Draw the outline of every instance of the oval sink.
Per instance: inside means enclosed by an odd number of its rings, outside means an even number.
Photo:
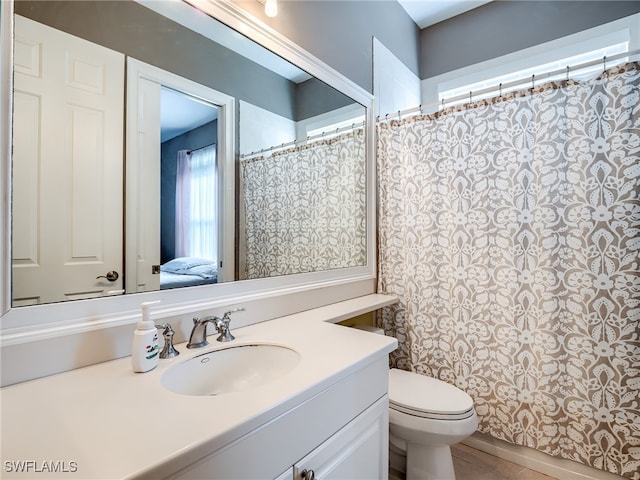
[[[300,359],[299,354],[293,350],[282,346],[262,344],[236,346],[199,355],[169,368],[161,377],[161,383],[167,389],[176,393],[188,395],[219,395],[247,390],[267,383],[283,376],[295,368]]]

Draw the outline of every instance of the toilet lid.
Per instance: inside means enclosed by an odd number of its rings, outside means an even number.
[[[390,369],[389,374],[389,399],[390,407],[411,414],[426,417],[432,417],[442,419],[457,419],[466,418],[473,414],[473,400],[469,395],[452,385],[437,379],[418,374],[397,369]]]

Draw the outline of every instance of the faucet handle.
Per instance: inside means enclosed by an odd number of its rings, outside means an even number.
[[[163,335],[168,334],[168,332],[173,331],[173,330],[170,324],[166,323],[162,323],[164,324],[157,324],[156,323],[155,328],[163,330]]]
[[[227,323],[230,322],[230,315],[233,313],[244,311],[247,310],[243,307],[241,307],[227,311],[223,314],[223,321],[224,319]]]
[[[173,344],[174,331],[170,324],[164,323],[160,325],[155,325],[156,328],[163,330],[164,344],[163,348],[159,355],[160,358],[172,358],[179,355],[179,351],[176,350]]]
[[[227,311],[223,315],[223,317],[216,322],[216,329],[220,334],[217,339],[217,341],[222,342],[228,342],[233,340],[236,338],[230,333],[229,325],[231,320],[230,315],[233,313],[246,310],[245,308],[242,307]]]

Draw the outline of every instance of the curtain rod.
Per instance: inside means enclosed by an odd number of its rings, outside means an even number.
[[[193,152],[201,150],[215,145],[215,143],[212,143],[212,144],[201,146],[203,147],[194,148],[196,149],[191,149],[187,150],[187,154],[189,154],[189,155]]]
[[[470,98],[470,103],[473,94],[480,95],[497,91],[501,92],[503,88],[507,88],[522,85],[527,77],[526,77],[503,84],[501,83],[496,87],[488,87],[474,92],[470,91],[468,94],[460,95],[441,101],[421,105],[394,113],[389,113],[383,116],[379,115],[376,118],[376,122],[386,121],[390,118],[396,118],[400,119],[403,115],[412,114],[416,112],[422,112],[423,108],[444,105],[448,102],[453,102],[467,98]],[[640,49],[622,53],[609,57],[605,56],[601,59],[591,61],[565,68],[543,73],[538,75],[533,75],[530,79],[533,85],[537,79],[543,79],[563,73],[566,73],[568,78],[570,71],[575,71],[590,67],[602,63],[605,71],[607,61],[613,61],[627,57],[631,57],[640,54]]]
[[[353,123],[349,126],[338,128],[327,132],[323,131],[321,133],[305,137],[307,138],[292,141],[273,146],[246,154],[241,154],[239,158],[243,159],[275,150],[304,143],[313,140],[323,137],[326,135],[336,135],[345,131],[354,130],[358,127],[362,127],[366,124],[364,121],[356,123]]]

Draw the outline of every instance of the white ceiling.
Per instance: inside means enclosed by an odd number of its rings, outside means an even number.
[[[487,3],[492,0],[397,0],[400,4],[414,21],[421,29],[465,12]]]
[[[161,143],[203,125],[216,119],[218,115],[218,111],[216,106],[169,88],[161,87]]]

